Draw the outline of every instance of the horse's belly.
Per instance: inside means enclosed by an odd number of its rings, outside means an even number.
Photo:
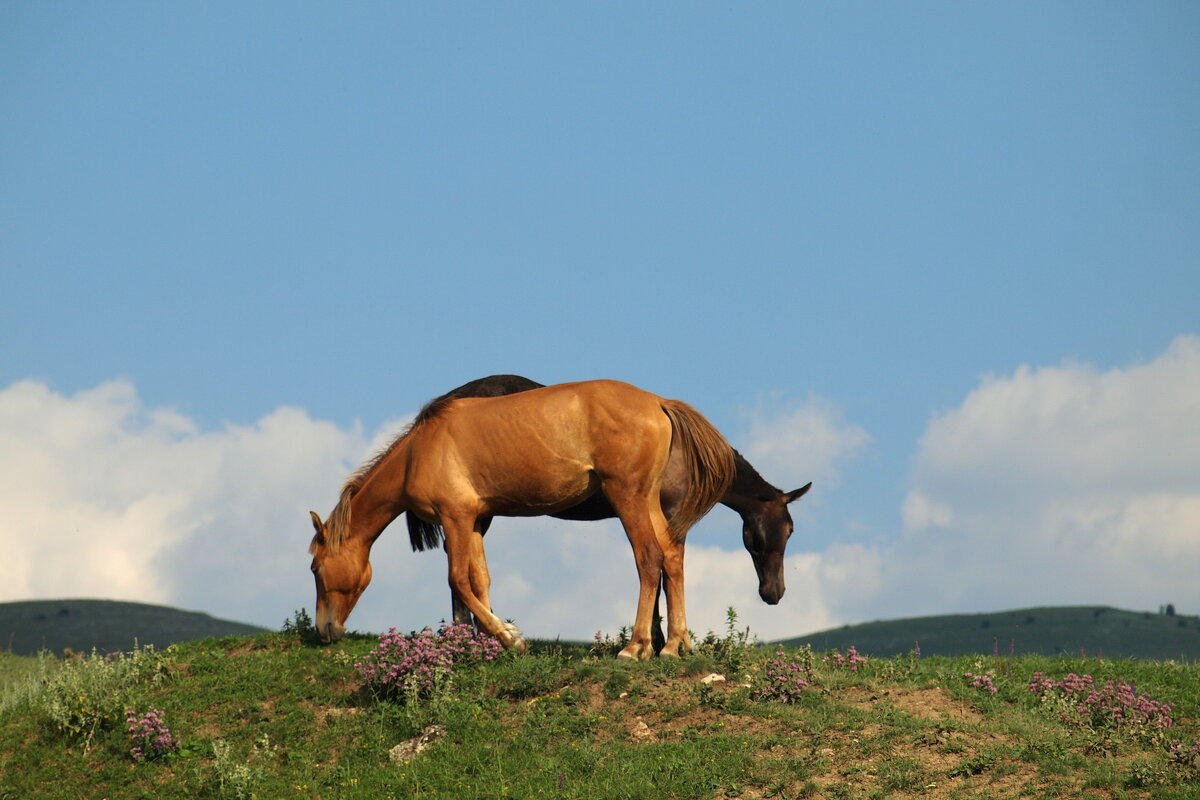
[[[573,475],[565,475],[555,480],[541,480],[533,482],[520,482],[502,481],[505,485],[495,486],[482,493],[482,499],[490,514],[501,516],[535,516],[549,514],[575,506],[599,490],[599,481],[592,472],[580,471]]]

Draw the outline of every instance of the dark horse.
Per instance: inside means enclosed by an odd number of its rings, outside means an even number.
[[[793,522],[787,506],[811,489],[812,483],[790,492],[783,492],[765,481],[753,466],[735,449],[735,477],[719,502],[739,513],[743,521],[743,542],[751,556],[759,579],[759,594],[763,601],[773,605],[779,602],[785,591],[783,561],[786,544],[793,531]],[[501,396],[542,388],[543,384],[515,375],[493,375],[466,383],[433,401],[437,403],[451,398]],[[687,475],[673,457],[664,475],[660,498],[665,515],[669,521],[686,493]],[[603,493],[596,493],[580,504],[551,514],[560,519],[591,521],[618,517],[616,512]],[[441,546],[443,533],[440,526],[410,513],[406,515],[412,549],[419,551]],[[471,622],[470,612],[455,598],[454,605],[454,622]],[[485,533],[491,522],[490,518],[479,521],[481,533]]]
[[[370,549],[390,522],[405,511],[443,527],[449,581],[453,594],[473,614],[479,627],[508,647],[524,651],[525,639],[491,610],[481,523],[498,516],[533,516],[558,513],[601,493],[616,511],[633,549],[640,583],[636,616],[630,641],[620,656],[645,659],[653,654],[651,639],[652,608],[661,585],[666,591],[668,632],[663,654],[675,655],[691,649],[684,605],[684,540],[688,529],[722,498],[735,476],[734,452],[717,429],[692,407],[616,381],[592,381],[559,385],[491,398],[442,398],[426,406],[409,429],[348,479],[327,521],[311,513],[315,534],[309,547],[317,593],[316,628],[326,642],[342,637],[346,619],[371,580]],[[668,521],[660,500],[669,461],[680,461],[686,491]]]

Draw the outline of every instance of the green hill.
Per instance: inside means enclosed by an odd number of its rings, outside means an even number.
[[[1182,800],[1200,795],[1200,665],[1071,657],[900,657],[839,664],[806,650],[743,649],[734,638],[698,645],[695,656],[628,663],[556,643],[534,643],[529,656],[469,657],[443,672],[427,638],[419,649],[392,649],[373,673],[360,667],[377,653],[375,637],[352,635],[330,646],[315,645],[311,630],[209,639],[113,658],[26,658],[0,653],[0,800],[187,799],[380,800],[385,798],[707,800],[774,798],[836,798]],[[1095,710],[1083,713],[1058,682],[1071,672],[1095,680]],[[1145,714],[1116,717],[1110,712],[1134,686]],[[403,691],[370,690],[363,682],[405,673],[411,680]],[[1040,673],[1043,695],[1029,690]]]
[[[1200,617],[1125,611],[1108,607],[1043,607],[983,614],[948,615],[874,622],[846,626],[790,639],[782,642],[789,646],[811,645],[817,652],[854,646],[861,652],[883,657],[910,652],[918,644],[923,655],[1001,654],[1085,655],[1094,657],[1200,661]]]
[[[0,603],[0,649],[19,655],[31,655],[43,650],[59,654],[65,649],[83,653],[95,649],[101,652],[129,651],[136,643],[163,648],[173,643],[218,636],[256,634],[266,629],[256,626],[214,618],[207,614],[148,604],[102,600],[68,599]]]

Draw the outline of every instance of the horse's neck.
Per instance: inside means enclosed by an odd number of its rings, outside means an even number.
[[[391,522],[408,508],[403,492],[404,481],[403,466],[406,460],[393,451],[374,468],[350,499],[352,536],[373,542]]]
[[[740,513],[748,512],[761,505],[763,499],[777,496],[780,490],[765,481],[753,466],[739,453],[735,450],[735,478],[721,500],[723,504]]]

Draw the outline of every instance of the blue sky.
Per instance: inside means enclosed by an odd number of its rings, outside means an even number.
[[[513,371],[546,383],[609,376],[697,405],[782,488],[818,483],[797,509],[796,583],[825,588],[790,608],[746,610],[765,631],[912,614],[1064,601],[1200,611],[1192,581],[1107,592],[1047,576],[1007,590],[977,577],[944,594],[901,580],[937,560],[921,531],[946,529],[958,559],[987,564],[1016,523],[1042,531],[1037,541],[1107,542],[1155,501],[1173,508],[1140,524],[1195,534],[1200,464],[1193,385],[1200,320],[1200,11],[1193,3],[700,4],[12,3],[0,7],[0,401],[8,438],[5,475],[69,475],[82,454],[108,476],[139,463],[117,488],[90,476],[65,498],[41,483],[0,499],[0,537],[18,541],[29,517],[49,552],[28,551],[25,593],[46,596],[102,591],[44,563],[108,530],[159,543],[135,575],[113,582],[114,592],[272,624],[308,598],[305,509],[327,512],[342,476],[425,400],[476,376]],[[224,551],[251,540],[287,559],[259,594],[219,600],[164,564],[196,562],[201,540]],[[733,515],[716,510],[691,537],[698,572],[748,568]],[[411,600],[402,570],[437,562],[396,550],[376,573],[377,606],[360,609],[363,626],[425,624],[385,617]],[[578,552],[521,572],[519,524],[488,544],[525,581],[529,616]],[[1080,466],[1096,459],[1163,475],[1108,509],[1109,476],[1074,494]],[[994,510],[986,487],[1049,462],[1037,444],[1053,441],[1080,456]],[[205,484],[179,460],[197,447],[234,471]],[[633,563],[618,532],[607,530],[597,544],[631,580]],[[996,432],[1044,432],[1017,454]],[[282,483],[273,470],[309,459],[311,472]],[[539,522],[536,542],[584,541]],[[533,623],[587,636],[571,617]],[[213,580],[239,575],[237,561],[214,561]],[[1130,555],[1097,547],[1117,576]],[[1036,519],[1005,516],[1031,495]],[[86,417],[95,440],[64,435]],[[632,615],[632,597],[619,596],[613,618]],[[1159,439],[1182,456],[1143,451]],[[975,452],[971,466],[945,453]]]

